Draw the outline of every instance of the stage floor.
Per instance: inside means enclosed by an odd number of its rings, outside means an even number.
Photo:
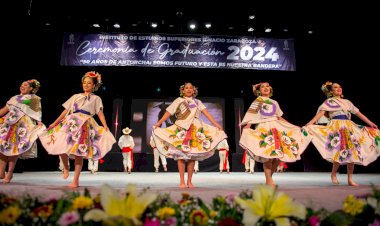
[[[76,189],[71,189],[66,186],[72,181],[73,172],[70,172],[70,176],[67,180],[63,180],[61,172],[33,172],[15,173],[11,184],[0,184],[0,192],[17,195],[21,195],[27,193],[44,196],[59,196],[65,191],[83,191],[85,187],[89,189],[92,194],[98,194],[101,184],[108,184],[117,189],[124,190],[127,184],[136,184],[139,189],[147,188],[149,187],[151,191],[163,193],[170,193],[175,200],[179,200],[183,192],[200,197],[207,202],[217,195],[237,194],[246,189],[250,189],[265,182],[263,172],[259,172],[252,174],[240,172],[223,173],[215,172],[200,172],[193,175],[193,184],[197,187],[192,189],[178,189],[179,177],[178,173],[169,172],[151,173],[141,173],[141,172],[129,174],[122,172],[98,172],[98,174],[94,175],[87,171],[83,171],[80,178],[80,187]],[[371,183],[380,187],[380,178],[379,174],[354,174],[354,180],[361,185],[356,187],[347,186],[347,174],[342,174],[338,175],[341,185],[332,185],[330,178],[330,173],[290,172],[284,172],[274,174],[274,180],[279,185],[279,190],[285,192],[296,200],[308,206],[315,208],[323,207],[329,210],[341,209],[344,198],[349,194],[358,195],[364,195],[371,192]]]

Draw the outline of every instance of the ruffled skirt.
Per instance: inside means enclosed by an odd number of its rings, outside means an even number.
[[[301,130],[299,127],[283,121],[277,120],[267,122],[259,123],[254,130],[249,128],[243,130],[240,140],[240,145],[243,149],[247,150],[249,155],[257,161],[261,162],[265,162],[271,159],[278,159],[284,162],[294,162],[301,159],[300,157],[303,152],[311,141],[311,138],[305,130]]]
[[[113,145],[116,141],[113,135],[97,124],[97,123],[93,118],[81,113],[75,113],[68,116],[60,123],[53,128],[41,134],[40,139],[42,144],[49,154],[55,155],[66,154],[70,157],[79,156],[90,159],[97,160],[102,158],[111,150]]]
[[[305,127],[313,137],[312,142],[323,158],[330,162],[337,162],[341,164],[353,163],[366,166],[377,159],[380,154],[380,134],[379,130],[355,124],[350,120],[331,120],[329,124],[325,126],[319,125],[311,125]]]
[[[173,125],[167,128],[155,128],[152,133],[153,140],[159,152],[167,157],[176,159],[193,160],[200,161],[211,157],[214,153],[221,141],[227,138],[226,134],[222,131],[217,129],[217,128],[204,123],[197,119],[196,118],[187,130],[176,125]]]

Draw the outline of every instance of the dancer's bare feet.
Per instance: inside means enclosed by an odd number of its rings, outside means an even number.
[[[352,180],[348,180],[348,185],[351,186],[358,186],[360,185],[356,183]]]
[[[5,177],[5,173],[1,173],[3,174],[0,174],[0,179],[4,179]]]
[[[333,175],[332,173],[331,177],[332,183],[335,185],[339,185],[339,182],[336,176],[337,175]]]
[[[69,176],[69,171],[64,169],[63,172],[63,179],[67,179]]]
[[[190,182],[188,180],[187,185],[187,187],[190,188],[194,188],[194,185]]]
[[[79,184],[77,183],[72,182],[72,183],[67,186],[70,188],[78,188],[79,186]]]
[[[2,183],[10,183],[11,179],[12,181],[13,175],[9,175],[9,172],[4,178],[3,180],[2,178]]]
[[[187,187],[186,186],[184,183],[181,183],[179,186],[179,188],[183,189]]]

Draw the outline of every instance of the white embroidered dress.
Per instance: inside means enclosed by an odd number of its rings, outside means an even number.
[[[41,142],[49,154],[55,155],[67,153],[70,157],[79,156],[96,160],[102,158],[109,152],[116,141],[110,131],[106,131],[103,127],[98,125],[93,116],[99,112],[103,107],[102,101],[100,97],[94,94],[87,95],[81,94],[75,94],[63,104],[63,107],[69,111],[63,120],[53,128],[47,131],[40,136]]]
[[[285,162],[293,162],[300,160],[300,156],[310,142],[311,138],[307,135],[306,131],[302,131],[299,127],[284,121],[277,119],[284,114],[275,100],[265,97],[260,96],[253,102],[245,115],[241,124],[243,126],[247,124],[257,124],[255,129],[248,128],[244,128],[240,140],[240,146],[246,150],[249,155],[257,161],[264,162],[268,160],[277,158]]]
[[[327,125],[311,125],[305,127],[313,138],[312,142],[315,146],[323,158],[331,162],[337,162],[341,164],[353,163],[366,166],[377,159],[380,154],[380,133],[378,129],[358,125],[351,121],[351,114],[355,114],[359,112],[359,109],[354,106],[350,100],[332,97],[326,100],[318,109],[318,111],[322,110],[328,112],[327,118],[323,116],[318,122],[327,122]]]
[[[6,105],[10,111],[0,119],[0,153],[6,156],[16,156],[20,155],[20,158],[33,158],[37,157],[37,150],[36,139],[38,138],[38,134],[47,128],[44,126],[38,127],[37,121],[41,121],[42,115],[40,97],[34,94],[28,94],[24,95],[19,95],[13,96],[7,103]]]
[[[176,159],[195,160],[203,160],[212,156],[219,143],[228,136],[223,131],[219,130],[215,127],[205,123],[199,119],[201,112],[206,108],[200,100],[193,98],[185,98],[179,97],[165,110],[172,115],[176,113],[177,117],[175,124],[167,128],[157,128],[153,130],[152,135],[155,145],[160,153],[161,153],[168,157]]]

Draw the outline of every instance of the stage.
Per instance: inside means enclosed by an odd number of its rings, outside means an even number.
[[[178,200],[184,192],[201,197],[204,201],[208,202],[217,195],[237,194],[243,190],[250,189],[264,182],[264,177],[263,172],[257,172],[253,174],[238,172],[225,173],[213,172],[200,172],[193,175],[193,184],[197,187],[192,189],[178,189],[179,177],[178,173],[170,172],[165,173],[163,172],[155,173],[141,172],[129,174],[122,172],[98,172],[98,174],[94,175],[87,171],[83,171],[80,178],[80,187],[76,189],[71,189],[66,186],[72,181],[73,172],[71,170],[69,179],[63,180],[61,172],[33,172],[15,173],[11,184],[0,184],[0,192],[19,196],[27,193],[35,195],[48,196],[59,196],[66,191],[83,191],[86,186],[93,195],[98,193],[101,185],[106,183],[117,189],[124,190],[127,184],[136,184],[140,190],[149,187],[152,192],[170,193],[174,200]],[[318,208],[323,207],[329,210],[341,209],[344,198],[349,194],[358,195],[364,195],[371,192],[371,183],[377,186],[380,186],[380,178],[379,174],[354,174],[354,180],[361,185],[356,187],[347,186],[347,175],[343,174],[337,175],[341,185],[333,185],[330,180],[330,173],[292,172],[284,172],[274,174],[274,179],[279,186],[279,190],[285,192],[296,200],[304,204],[309,207]]]

